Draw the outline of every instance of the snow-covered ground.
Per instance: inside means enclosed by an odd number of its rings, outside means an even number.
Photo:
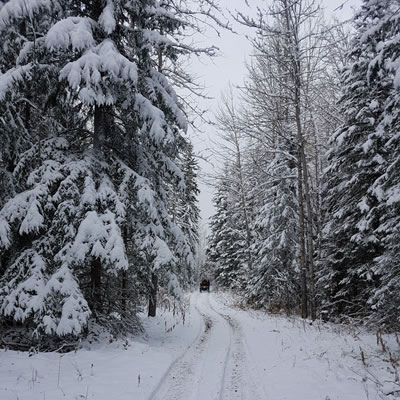
[[[56,400],[60,399],[131,400],[193,400],[197,399],[218,400],[325,400],[400,399],[400,387],[397,383],[397,362],[400,346],[395,336],[385,336],[377,343],[376,335],[328,324],[310,324],[299,319],[289,319],[258,312],[238,309],[232,306],[230,296],[216,293],[194,293],[189,296],[190,304],[184,317],[165,311],[160,316],[145,321],[147,333],[125,346],[120,342],[114,342],[69,354],[42,353],[30,355],[22,352],[0,351],[0,400]]]

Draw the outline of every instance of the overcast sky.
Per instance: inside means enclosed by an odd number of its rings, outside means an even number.
[[[234,29],[241,33],[236,35],[227,31],[220,31],[220,37],[214,32],[210,31],[203,40],[209,44],[217,46],[222,54],[211,61],[207,59],[202,62],[193,61],[191,67],[200,82],[207,88],[207,93],[214,99],[202,102],[201,106],[210,109],[209,118],[212,118],[212,112],[218,109],[222,91],[227,89],[229,83],[240,85],[246,75],[245,62],[251,51],[251,46],[245,36],[253,33],[239,26],[234,25]],[[212,155],[210,148],[214,147],[213,138],[216,134],[213,126],[202,125],[202,133],[192,132],[191,135],[196,153],[201,156],[199,163],[201,171],[199,204],[204,227],[207,227],[208,219],[214,212],[212,204],[212,196],[213,190],[205,181],[204,177],[218,167],[218,162]],[[322,3],[325,9],[324,15],[329,18],[334,16],[341,19],[349,19],[353,14],[353,10],[361,4],[361,0],[323,0]],[[251,13],[246,4],[245,0],[219,0],[221,5],[227,7],[229,11],[240,10],[246,13]],[[261,0],[247,0],[253,9],[258,5],[266,4]]]

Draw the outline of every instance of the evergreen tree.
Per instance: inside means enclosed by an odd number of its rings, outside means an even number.
[[[296,191],[294,163],[289,163],[282,154],[278,154],[268,164],[269,176],[263,196],[262,206],[254,217],[254,229],[256,233],[253,246],[254,258],[254,269],[251,273],[246,290],[246,295],[250,302],[258,306],[263,306],[274,311],[284,310],[288,313],[298,310],[300,303],[298,253],[298,224]],[[288,168],[292,164],[292,169]]]
[[[207,252],[209,263],[209,267],[213,272],[214,279],[220,285],[226,288],[242,288],[245,283],[245,277],[248,272],[248,250],[242,212],[238,212],[238,207],[240,210],[240,202],[228,182],[232,182],[229,176],[228,168],[225,168],[226,173],[224,178],[219,182],[214,199],[214,205],[216,212],[211,218],[210,225],[211,233],[208,239],[208,245]]]
[[[200,210],[198,206],[197,199],[200,192],[197,182],[198,176],[198,164],[195,158],[193,150],[193,146],[190,142],[186,142],[182,153],[180,162],[182,171],[184,176],[185,190],[184,195],[179,196],[176,200],[179,205],[177,218],[178,223],[189,242],[192,253],[194,254],[199,242],[199,232]]]
[[[214,272],[214,276],[217,282],[226,287],[230,287],[230,281],[228,276],[224,271],[229,268],[228,251],[229,236],[227,232],[229,220],[228,213],[227,194],[221,184],[217,190],[213,198],[213,202],[216,212],[210,219],[210,228],[211,232],[208,238],[207,250],[207,254],[209,266]]]
[[[158,68],[157,57],[160,53],[173,60],[191,49],[176,46],[171,37],[185,24],[156,1],[98,0],[49,2],[44,0],[12,0],[0,9],[0,33],[10,44],[0,81],[0,108],[7,110],[1,126],[7,140],[1,143],[2,162],[7,165],[15,190],[0,211],[0,243],[2,268],[0,312],[3,317],[25,323],[39,334],[60,335],[80,335],[86,327],[91,314],[102,324],[116,316],[117,322],[135,307],[137,293],[129,289],[139,277],[146,290],[154,289],[155,278],[177,296],[188,278],[187,266],[193,261],[191,249],[182,231],[171,219],[167,205],[167,186],[171,184],[184,193],[184,177],[177,164],[183,133],[188,127],[174,91]],[[16,147],[20,129],[26,141],[10,153],[7,146]],[[13,104],[29,105],[25,119]],[[13,163],[4,157],[11,153]]]
[[[363,33],[364,40],[373,41],[376,45],[376,56],[370,60],[368,67],[368,76],[369,80],[379,86],[380,91],[373,105],[374,111],[379,112],[376,117],[376,136],[384,143],[382,151],[384,162],[381,177],[376,180],[370,190],[374,193],[378,201],[376,213],[380,222],[375,230],[376,237],[380,238],[380,243],[384,250],[381,256],[377,258],[373,272],[379,279],[377,287],[370,294],[369,303],[374,311],[373,320],[391,329],[398,329],[400,325],[399,311],[400,307],[400,270],[399,265],[400,255],[399,250],[400,214],[400,176],[399,172],[400,162],[400,143],[399,139],[400,125],[400,73],[397,65],[400,60],[400,51],[398,45],[398,39],[400,35],[400,3],[394,0],[383,5],[383,14],[380,19],[374,20],[375,24]],[[364,7],[377,5],[367,3]]]
[[[398,2],[389,0],[380,1],[365,0],[355,19],[356,33],[349,56],[351,62],[345,67],[342,77],[344,92],[342,100],[342,111],[346,120],[344,124],[332,137],[328,157],[328,167],[325,172],[326,187],[324,197],[325,221],[324,267],[321,272],[320,282],[323,292],[325,310],[329,316],[363,316],[371,314],[371,306],[367,305],[371,295],[380,284],[382,271],[376,268],[376,261],[385,254],[387,249],[382,236],[388,225],[382,224],[388,211],[388,202],[385,198],[385,191],[390,192],[390,188],[383,189],[382,177],[387,177],[387,169],[390,163],[391,153],[396,154],[396,145],[391,149],[389,143],[395,144],[390,137],[394,132],[386,126],[394,127],[397,117],[392,113],[397,95],[394,86],[393,50],[390,45],[397,33],[393,27],[397,22]]]

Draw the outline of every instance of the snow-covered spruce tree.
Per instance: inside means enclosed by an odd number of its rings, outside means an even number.
[[[213,201],[216,212],[210,219],[210,226],[211,232],[208,238],[207,254],[208,258],[208,269],[212,271],[212,275],[217,283],[226,288],[243,288],[246,282],[245,278],[248,271],[248,252],[245,229],[243,222],[242,213],[240,212],[241,204],[237,195],[232,189],[232,181],[230,175],[231,167],[225,166],[225,176],[220,181],[216,189]]]
[[[13,167],[14,150],[11,145],[14,141],[10,131],[2,132],[0,139],[1,146],[0,161],[0,207],[2,206],[12,193],[13,189],[12,185],[13,181],[11,171]],[[8,54],[11,50],[5,34],[0,34],[0,43],[2,43],[0,58],[0,73],[2,73],[3,69],[7,62]],[[7,109],[3,103],[0,110],[0,114],[4,116],[7,112]],[[4,3],[0,0],[0,9],[3,7]],[[18,136],[23,138],[25,136],[19,135]],[[11,49],[15,49],[13,45]],[[14,144],[18,147],[18,143]],[[0,268],[0,276],[1,274],[1,266]]]
[[[49,26],[49,19],[45,12],[46,2],[34,1],[27,4],[20,2],[9,2],[0,9],[0,34],[2,41],[1,72],[0,77],[0,109],[2,113],[0,124],[1,137],[0,150],[3,172],[6,179],[2,180],[0,191],[8,194],[1,200],[0,227],[1,295],[1,313],[3,318],[9,318],[19,321],[28,320],[35,326],[37,322],[33,316],[38,310],[42,313],[40,318],[43,328],[50,333],[54,326],[50,327],[53,315],[43,307],[43,300],[59,309],[62,302],[71,317],[70,321],[59,311],[59,323],[67,333],[80,331],[79,323],[87,318],[87,306],[68,270],[52,270],[59,273],[55,278],[64,279],[68,282],[65,289],[59,287],[45,271],[48,265],[53,263],[53,256],[47,257],[45,249],[50,245],[49,241],[39,239],[38,231],[44,229],[44,214],[50,212],[51,200],[46,198],[46,192],[53,194],[54,187],[49,187],[57,171],[46,158],[49,150],[47,139],[57,130],[64,130],[68,132],[71,127],[69,119],[73,119],[69,113],[75,107],[67,101],[60,107],[65,98],[60,95],[58,108],[54,103],[55,91],[59,88],[57,71],[52,68],[53,57],[45,52],[43,37]],[[46,183],[35,185],[36,176],[30,175],[33,171],[43,171],[47,169]],[[55,139],[54,145],[62,147],[64,144]],[[45,278],[49,284],[45,289]]]
[[[198,200],[199,190],[197,181],[198,175],[198,164],[193,151],[193,145],[189,142],[185,142],[183,150],[180,159],[179,164],[184,175],[185,191],[183,195],[178,193],[175,190],[175,199],[172,200],[177,204],[176,211],[176,219],[178,224],[181,228],[189,242],[192,253],[194,254],[199,242],[199,232],[200,210],[198,206]]]
[[[239,111],[235,104],[231,86],[228,92],[222,96],[222,105],[219,109],[216,117],[219,130],[220,147],[219,154],[230,167],[229,176],[229,180],[225,172],[219,179],[228,179],[229,183],[226,187],[229,191],[230,204],[233,218],[236,220],[236,228],[240,238],[240,241],[245,240],[241,252],[248,254],[243,261],[247,266],[248,271],[252,269],[253,259],[251,248],[252,237],[250,229],[250,224],[251,214],[248,202],[249,183],[246,173],[246,142],[243,133],[242,119]]]
[[[251,269],[253,257],[251,250],[250,211],[248,201],[248,185],[244,157],[244,140],[242,133],[241,120],[233,100],[232,87],[223,97],[222,104],[216,117],[219,130],[218,156],[224,160],[225,164],[223,171],[217,178],[216,193],[214,201],[216,213],[211,219],[211,234],[208,245],[209,267],[214,270],[213,275],[216,281],[222,286],[229,288],[244,288],[246,280],[245,278]]]
[[[355,19],[356,33],[349,56],[350,62],[343,72],[344,95],[341,101],[345,124],[332,136],[328,158],[328,167],[325,172],[325,184],[324,203],[326,224],[324,228],[325,240],[323,257],[324,265],[319,280],[325,299],[324,308],[329,317],[364,317],[372,313],[370,300],[376,293],[379,305],[385,296],[382,284],[390,291],[393,270],[387,265],[392,265],[395,239],[395,233],[398,228],[398,205],[396,184],[398,173],[395,163],[398,152],[398,113],[397,109],[398,88],[396,84],[398,52],[396,45],[399,36],[398,25],[399,2],[390,0],[365,0]],[[376,267],[378,259],[380,267]]]
[[[0,283],[1,297],[0,310],[2,318],[24,323],[38,334],[57,335],[80,335],[86,327],[91,314],[104,324],[114,315],[119,322],[138,300],[129,295],[128,288],[136,285],[139,276],[145,287],[150,288],[156,274],[160,282],[177,295],[189,272],[177,263],[176,259],[186,259],[186,266],[191,264],[191,250],[182,232],[170,218],[167,208],[166,185],[175,182],[177,190],[184,190],[184,176],[176,164],[181,136],[187,126],[173,90],[158,69],[156,60],[161,48],[166,57],[177,59],[181,48],[168,38],[184,24],[155,1],[60,1],[34,0],[27,4],[22,0],[12,0],[0,10],[0,32],[12,42],[12,34],[23,24],[26,30],[20,50],[11,55],[0,78],[2,94],[0,107],[7,108],[12,95],[15,103],[21,101],[32,105],[43,124],[35,124],[35,134],[16,157],[15,165],[10,172],[15,182],[15,193],[0,210],[0,238],[2,266],[5,272]],[[21,130],[29,130],[26,121],[20,119]],[[1,130],[9,122],[4,117]],[[26,99],[28,92],[36,102]]]
[[[298,263],[298,208],[296,194],[296,182],[294,178],[296,175],[295,164],[292,159],[288,161],[283,153],[278,153],[268,164],[269,175],[265,184],[262,196],[262,206],[255,215],[253,220],[255,234],[253,247],[254,257],[254,268],[251,272],[250,278],[246,287],[246,296],[251,303],[258,307],[262,306],[276,312],[283,310],[287,313],[298,312],[300,303],[300,281]]]
[[[228,248],[228,242],[230,238],[227,232],[229,222],[227,198],[227,194],[223,187],[223,183],[220,183],[220,187],[216,191],[213,198],[213,203],[215,210],[215,214],[210,219],[210,228],[211,232],[207,239],[207,248],[206,252],[207,256],[207,261],[210,269],[214,271],[214,276],[221,285],[228,287],[230,286],[230,280],[224,270],[228,268],[229,266],[226,261]]]
[[[376,135],[384,144],[382,156],[386,162],[384,164],[383,175],[375,181],[371,189],[379,201],[376,213],[379,218],[379,224],[375,231],[384,249],[383,253],[375,262],[373,273],[379,277],[378,286],[372,292],[368,302],[372,306],[373,312],[372,320],[389,329],[399,329],[400,325],[399,313],[400,309],[400,251],[399,247],[400,229],[400,135],[400,71],[399,67],[400,57],[399,45],[400,41],[400,1],[391,1],[383,5],[384,14],[380,19],[374,20],[375,24],[363,33],[363,40],[376,42],[376,55],[370,61],[368,65],[368,79],[380,86],[380,92],[373,105],[374,110],[379,111],[376,120]],[[364,7],[371,6],[375,6],[369,2]]]

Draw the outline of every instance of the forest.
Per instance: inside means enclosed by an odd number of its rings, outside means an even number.
[[[309,319],[360,324],[389,331],[399,330],[400,284],[400,0],[365,0],[351,21],[327,21],[317,0],[277,0],[257,8],[256,16],[226,12],[213,0],[186,1],[170,0],[0,0],[0,286],[0,346],[56,348],[60,342],[71,343],[100,329],[124,335],[142,330],[139,313],[156,316],[157,302],[162,296],[180,301],[205,273],[222,289],[233,290],[247,306]],[[194,120],[201,115],[194,103],[203,92],[187,67],[187,60],[218,55],[214,45],[198,46],[192,38],[208,24],[218,30],[231,29],[229,18],[255,31],[244,85],[227,91],[216,116],[216,138],[223,165],[215,177],[214,212],[205,251],[199,237],[200,213],[197,156],[188,132],[196,128]]]
[[[256,20],[238,14],[239,22],[258,30],[252,42],[253,55],[247,66],[248,75],[237,99],[228,89],[217,116],[224,163],[223,171],[217,176],[214,203],[217,212],[211,219],[211,233],[208,246],[208,265],[221,285],[234,289],[242,294],[246,303],[275,312],[300,315],[304,318],[353,323],[393,330],[399,329],[400,283],[399,254],[399,189],[399,112],[400,60],[399,1],[364,0],[350,24],[325,21],[319,4],[313,1],[279,0],[268,8],[259,10]]]

